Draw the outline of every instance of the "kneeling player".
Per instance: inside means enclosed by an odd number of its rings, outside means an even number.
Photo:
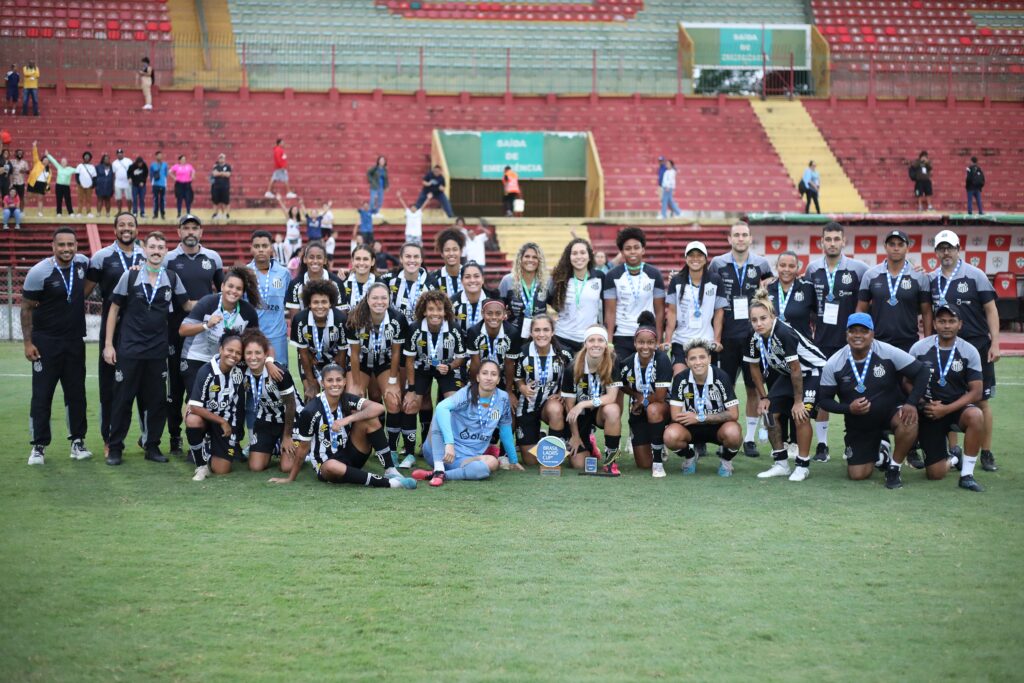
[[[585,333],[584,345],[562,377],[561,394],[567,408],[566,419],[571,433],[567,450],[572,466],[581,470],[584,466],[592,431],[596,426],[605,430],[605,450],[602,466],[606,473],[618,476],[619,470],[616,462],[621,436],[621,409],[617,402],[621,382],[619,378],[620,373],[613,349],[609,346],[606,328],[594,324]]]
[[[918,415],[916,407],[928,386],[929,369],[907,353],[889,344],[874,339],[874,322],[868,313],[854,313],[847,320],[847,345],[829,358],[822,372],[818,397],[820,406],[830,413],[844,414],[847,443],[851,449],[851,455],[847,462],[848,477],[854,481],[870,478],[876,463],[886,470],[886,488],[902,488],[900,470],[910,448],[918,437]],[[888,430],[895,435],[891,463],[880,457],[879,444]],[[913,383],[909,398],[901,390],[900,375]]]
[[[918,439],[925,454],[926,476],[931,480],[942,480],[948,472],[947,436],[955,426],[965,433],[964,452],[959,487],[978,492],[984,491],[973,476],[984,431],[984,416],[977,404],[983,396],[983,374],[980,354],[973,345],[958,337],[961,321],[953,308],[941,306],[936,310],[933,322],[937,334],[919,341],[909,350],[911,355],[931,369],[929,389],[921,406]]]
[[[635,462],[638,468],[651,469],[654,477],[664,477],[663,456],[663,435],[669,415],[667,395],[672,383],[672,361],[666,353],[657,349],[656,329],[653,314],[645,311],[638,317],[638,328],[634,336],[635,352],[622,365],[619,376],[623,392],[630,396],[629,424]]]
[[[691,445],[713,443],[721,446],[719,476],[728,477],[733,473],[732,461],[742,444],[742,431],[738,422],[738,400],[735,394],[734,381],[725,370],[712,366],[712,355],[715,345],[711,340],[691,339],[684,348],[686,368],[675,376],[669,395],[670,417],[671,421],[664,433],[665,446],[678,452],[685,459],[682,469],[684,475],[695,474],[697,457]]]
[[[227,330],[220,337],[218,354],[197,369],[195,381],[190,394],[185,422],[187,440],[196,469],[192,480],[202,482],[210,473],[225,474],[230,472],[234,456],[245,430],[244,371],[237,365],[242,358],[242,339],[235,331]]]
[[[294,446],[292,435],[296,404],[295,387],[288,368],[275,361],[271,361],[281,372],[281,380],[274,380],[269,373],[270,341],[260,330],[247,330],[242,339],[244,361],[246,366],[245,379],[250,396],[245,405],[254,407],[255,413],[251,428],[248,463],[250,471],[262,471],[268,468],[275,449],[280,449],[280,469],[286,472],[291,470]]]
[[[321,380],[324,390],[306,405],[298,416],[294,433],[296,444],[295,452],[288,478],[271,478],[270,483],[290,483],[295,480],[305,460],[309,457],[319,480],[330,483],[342,483],[381,488],[416,488],[416,481],[410,478],[398,476],[387,477],[373,474],[362,469],[374,449],[380,457],[382,449],[387,450],[387,439],[379,419],[385,412],[384,405],[344,392],[345,377],[341,366],[329,363],[321,371]]]

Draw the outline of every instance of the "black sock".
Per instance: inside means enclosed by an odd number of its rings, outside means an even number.
[[[666,425],[665,420],[651,425],[650,429],[652,434],[651,447],[654,462],[662,463],[664,447],[663,440],[663,435]]]
[[[779,450],[772,450],[772,456],[774,461],[786,461],[788,458],[788,450],[784,448]]]
[[[389,412],[385,421],[387,433],[387,438],[389,447],[392,452],[398,452],[398,441],[402,431],[403,414],[400,412],[393,413]]]
[[[402,432],[406,456],[415,456],[416,439],[417,435],[416,430],[416,414],[402,414]]]
[[[567,441],[570,437],[570,430],[567,425],[560,429],[549,428],[549,432],[551,436],[557,437],[562,439],[563,441]]]
[[[375,452],[383,467],[388,468],[392,468],[396,466],[388,443],[388,439],[385,431],[382,427],[367,433],[371,446]]]
[[[200,466],[206,464],[206,459],[204,451],[204,443],[206,431],[204,428],[186,427],[185,431],[188,444],[196,466]]]
[[[421,438],[424,443],[428,440],[430,425],[432,420],[433,412],[432,406],[420,410],[419,414]]]
[[[620,440],[621,437],[617,435],[611,435],[605,434],[605,442],[604,465],[609,466],[614,463],[619,450]]]
[[[725,461],[730,461],[738,454],[738,449],[731,449],[722,447],[721,451],[720,458]]]
[[[795,459],[795,465],[798,467],[809,467],[810,463],[810,459],[797,456]]]
[[[357,485],[363,486],[387,488],[390,487],[390,482],[385,478],[354,467],[348,466],[342,478],[342,482]]]

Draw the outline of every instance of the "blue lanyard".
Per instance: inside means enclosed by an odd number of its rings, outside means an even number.
[[[466,326],[467,330],[475,325],[480,319],[480,315],[481,301],[478,300],[476,304],[473,304],[467,300]]]
[[[327,423],[331,441],[331,446],[333,450],[337,451],[340,445],[344,445],[347,440],[344,436],[344,431],[335,431],[333,427],[334,420],[341,420],[344,416],[340,399],[336,412],[332,412],[327,401],[325,393],[321,393],[320,396],[321,405],[323,409]]]
[[[236,319],[240,308],[240,304],[236,303],[234,311],[231,314],[229,319],[227,312],[223,307],[223,297],[218,304],[218,311],[221,315],[223,320],[222,321],[224,329],[232,329],[232,326]]]
[[[793,290],[796,286],[796,282],[792,283],[789,295],[784,292],[781,280],[778,284],[779,315],[779,317],[782,321],[786,320],[785,315],[785,311],[789,301],[793,293]]]
[[[262,308],[267,308],[271,289],[272,277],[272,269],[275,262],[271,259],[266,276],[262,281],[261,275],[254,261],[249,264],[249,268],[255,272],[261,299]]]
[[[495,398],[493,396],[484,401],[483,397],[478,397],[477,408],[477,417],[481,426],[486,426],[488,419],[488,414]]]
[[[322,334],[318,336],[318,328],[314,319],[311,329],[315,350],[316,357],[318,362],[323,362],[323,348],[330,333],[329,332],[328,325],[326,319]]]
[[[699,319],[702,314],[700,304],[702,282],[698,285],[694,285],[692,278],[688,273],[688,280],[690,288],[693,305],[692,308],[694,318]]]
[[[430,364],[435,367],[441,365],[440,360],[439,349],[443,347],[443,330],[438,330],[436,343],[432,341],[432,334],[429,329],[425,330],[426,334],[427,350]]]
[[[546,386],[550,373],[548,370],[548,356],[534,356],[535,372],[535,376],[539,386],[541,388]]]
[[[388,322],[386,314],[385,317],[375,331],[371,323],[370,330],[370,344],[373,355],[379,355],[384,347],[384,340],[386,339],[385,328]]]
[[[461,291],[461,268],[459,274],[452,276],[448,274],[446,269],[442,268],[442,273],[447,283],[447,293],[450,297],[459,291]]]
[[[123,272],[126,272],[136,265],[136,256],[140,253],[137,251],[133,251],[129,259],[126,260],[122,249],[115,243],[114,248],[115,253],[117,254],[122,265]]]
[[[250,373],[250,384],[253,391],[254,399],[254,404],[258,412],[260,406],[260,401],[262,397],[265,380],[264,376],[261,374],[258,378]]]
[[[641,282],[641,278],[645,264],[642,262],[637,268],[636,275],[633,275],[629,266],[627,264],[625,272],[633,296],[634,302],[640,302],[642,284]]]
[[[886,266],[885,274],[890,295],[888,302],[890,306],[897,306],[897,292],[901,281],[908,267],[908,263],[905,261],[900,271],[894,278],[889,275],[888,266]]]
[[[68,269],[69,271],[69,279],[65,277],[63,271],[57,264],[56,258],[55,257],[51,259],[54,265],[54,269],[58,272],[64,284],[67,295],[67,301],[71,302],[74,287],[75,275],[75,264],[73,259]]]
[[[158,270],[156,279],[151,292],[147,293],[147,284],[144,278],[141,284],[142,290],[149,306],[152,306],[156,296],[156,294],[160,286],[160,280],[165,270],[166,269],[162,267]],[[145,278],[145,272],[142,277]]]
[[[655,357],[652,357],[645,369],[641,369],[639,354],[634,355],[634,373],[636,378],[637,386],[642,395],[644,408],[648,407],[649,403],[649,397],[653,391],[655,363]]]
[[[828,267],[827,260],[824,263],[824,268],[828,286],[828,292],[826,298],[827,301],[831,302],[835,300],[834,290],[836,277],[839,269],[843,262],[844,258],[842,255],[834,270],[830,271]]]
[[[709,390],[711,383],[711,374],[709,372],[705,379],[702,391],[697,384],[691,372],[691,376],[694,380],[694,402],[698,419],[701,423],[706,420]]]
[[[497,343],[500,337],[496,337],[492,340],[489,334],[487,334],[486,330],[482,330],[487,348],[487,358],[498,361]]]
[[[962,265],[962,258],[957,263],[956,267],[950,277],[946,281],[945,285],[943,287],[943,277],[940,269],[940,273],[937,280],[938,298],[938,305],[942,306],[947,304],[947,300],[946,296],[949,288],[952,282],[956,277]]]
[[[947,360],[944,366],[942,362],[939,343],[939,338],[936,334],[935,349],[937,360],[937,367],[939,374],[938,386],[943,387],[947,385],[946,377],[952,365],[955,355],[956,348],[955,341],[953,346],[950,350]]]
[[[406,300],[408,308],[408,313],[411,318],[419,297],[419,292],[421,285],[421,278],[419,275],[417,278],[411,285],[408,280],[403,277],[402,280],[404,284],[406,293]]]
[[[769,346],[759,334],[754,334],[760,350],[760,358],[763,369],[768,371],[769,363]],[[770,343],[771,334],[768,338]]]
[[[535,277],[529,289],[521,284],[521,295],[524,306],[523,314],[525,318],[532,318],[534,310],[534,303],[537,286],[537,281]]]
[[[870,349],[868,354],[864,362],[863,372],[858,372],[852,353],[847,346],[849,364],[856,380],[857,384],[855,388],[858,393],[864,393],[866,389],[865,381],[873,355],[873,349]]]
[[[738,286],[738,294],[743,294],[743,290],[747,271],[747,266],[746,262],[742,267],[738,265],[733,255],[730,254],[730,259],[737,278]]]

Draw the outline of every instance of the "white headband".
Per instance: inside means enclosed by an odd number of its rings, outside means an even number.
[[[584,338],[585,340],[594,335],[600,336],[607,343],[609,339],[608,333],[605,327],[597,325],[593,325],[587,328]]]

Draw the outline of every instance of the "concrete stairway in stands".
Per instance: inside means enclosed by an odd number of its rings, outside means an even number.
[[[774,149],[781,159],[793,184],[798,185],[809,162],[814,160],[821,179],[821,193],[819,200],[825,213],[867,213],[867,206],[829,147],[825,139],[800,101],[772,100],[751,100],[751,105],[768,136]]]

